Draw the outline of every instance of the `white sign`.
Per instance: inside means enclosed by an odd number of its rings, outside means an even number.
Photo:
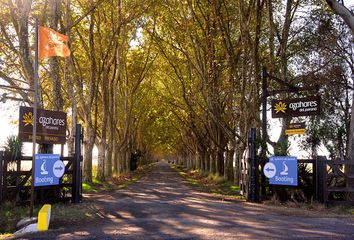
[[[53,172],[54,176],[58,177],[56,178],[61,178],[64,174],[65,170],[65,166],[63,162],[60,160],[59,160],[55,162],[53,166]]]
[[[269,162],[267,163],[266,163],[263,169],[264,175],[268,178],[273,178],[275,176],[276,172],[276,168],[274,164],[270,162]]]

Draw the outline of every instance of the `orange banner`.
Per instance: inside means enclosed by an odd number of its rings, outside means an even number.
[[[39,26],[39,40],[38,44],[39,50],[39,59],[48,58],[54,56],[66,57],[70,56],[70,50],[66,43],[68,41],[69,37],[65,35],[59,33],[49,28],[45,27]]]

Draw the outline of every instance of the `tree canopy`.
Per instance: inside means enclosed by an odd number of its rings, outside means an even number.
[[[40,23],[68,36],[72,55],[67,58],[54,57],[40,62],[40,103],[43,108],[67,111],[70,117],[68,148],[72,154],[74,127],[76,123],[83,123],[85,130],[84,163],[84,180],[92,181],[92,151],[95,144],[99,149],[97,177],[101,179],[129,171],[132,153],[139,155],[141,164],[160,158],[177,159],[190,167],[222,175],[238,183],[240,162],[247,145],[249,128],[256,127],[260,134],[261,118],[261,69],[265,66],[270,73],[294,85],[301,87],[319,85],[319,91],[307,93],[320,95],[323,100],[322,116],[304,118],[310,124],[302,147],[315,154],[317,145],[324,143],[334,158],[348,158],[350,150],[350,129],[352,118],[353,82],[350,78],[353,68],[352,47],[352,12],[336,1],[292,0],[283,1],[265,0],[211,0],[161,1],[93,0],[65,1],[53,0],[45,1],[8,0],[0,2],[0,79],[8,85],[15,87],[33,88],[33,49],[34,19],[38,18]],[[267,141],[275,150],[288,138],[284,131],[290,121],[297,121],[301,119],[284,119],[281,136],[277,142]],[[11,92],[31,105],[34,97],[19,89]],[[281,98],[300,96],[292,93],[277,96]],[[272,82],[269,88],[276,89],[280,87]]]

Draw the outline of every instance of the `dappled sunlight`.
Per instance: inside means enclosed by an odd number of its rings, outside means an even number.
[[[171,171],[167,164],[159,163],[147,178],[124,189],[100,194],[93,194],[89,199],[97,210],[97,221],[92,223],[84,224],[73,228],[70,234],[66,233],[59,235],[58,239],[85,238],[105,237],[137,239],[155,239],[157,235],[159,239],[185,238],[190,239],[250,239],[261,238],[265,239],[292,238],[334,238],[339,239],[348,234],[354,226],[353,219],[329,219],[289,216],[278,214],[263,205],[243,202],[235,202],[223,201],[207,193],[199,192],[189,187],[175,171]],[[342,228],[338,229],[339,224]]]

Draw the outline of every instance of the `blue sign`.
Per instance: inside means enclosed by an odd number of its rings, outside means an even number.
[[[265,175],[269,178],[269,183],[271,184],[278,185],[282,185],[297,186],[298,184],[298,164],[297,157],[285,156],[273,156],[269,158],[269,163],[267,163],[263,170]]]
[[[36,154],[35,157],[35,169],[34,186],[40,186],[57,185],[59,184],[59,180],[63,175],[65,171],[65,167],[64,163],[60,160],[60,155],[58,154]]]

